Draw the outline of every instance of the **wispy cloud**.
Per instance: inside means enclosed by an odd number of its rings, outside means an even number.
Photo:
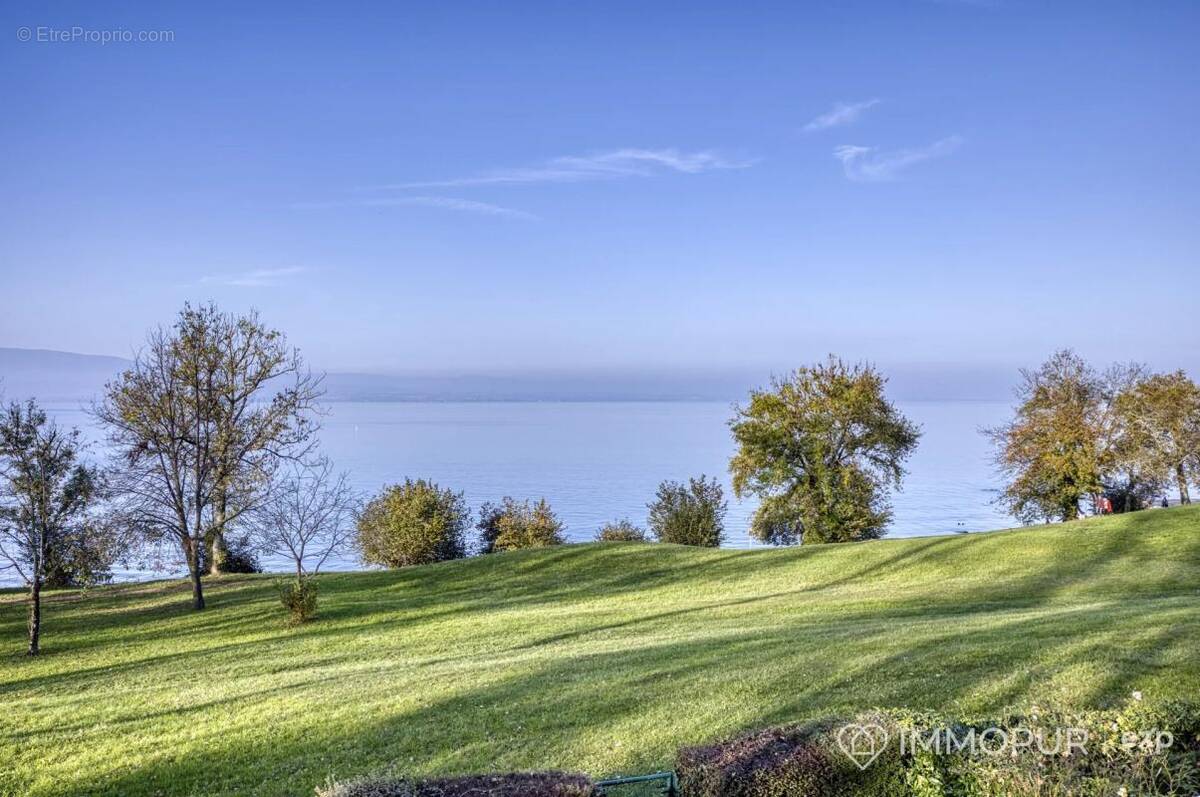
[[[836,103],[832,109],[809,122],[803,129],[807,132],[813,132],[850,124],[854,122],[859,118],[869,109],[879,103],[879,98],[850,103],[842,102]]]
[[[316,209],[342,207],[381,207],[420,206],[531,221],[539,220],[539,216],[523,211],[480,201],[438,196],[398,196],[354,199],[322,202],[296,203],[293,207],[304,209]]]
[[[850,145],[838,146],[834,151],[834,157],[842,162],[847,179],[864,182],[875,182],[896,179],[902,172],[919,163],[949,154],[961,146],[963,139],[958,136],[950,136],[925,147],[882,152],[876,148]]]
[[[376,187],[383,189],[406,189],[508,184],[565,183],[635,177],[645,177],[673,173],[695,174],[715,170],[744,168],[754,164],[751,160],[730,158],[711,151],[684,152],[674,149],[641,149],[627,148],[587,155],[556,157],[532,166],[494,170],[470,176],[441,180],[412,182]]]
[[[204,284],[215,284],[238,287],[269,287],[276,286],[286,281],[290,278],[307,271],[305,267],[285,267],[269,269],[258,269],[232,274],[205,276],[199,281]]]

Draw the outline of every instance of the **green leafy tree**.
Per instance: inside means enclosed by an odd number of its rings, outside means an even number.
[[[729,465],[736,496],[754,495],[760,500],[751,525],[751,534],[760,540],[776,544],[840,542],[881,538],[891,517],[887,496],[889,489],[899,489],[904,475],[903,463],[916,447],[920,434],[919,428],[908,420],[884,397],[885,378],[870,365],[849,365],[832,355],[825,363],[799,369],[786,378],[773,380],[770,389],[753,391],[746,407],[738,407],[730,424],[737,450]]]
[[[476,527],[480,533],[480,552],[484,554],[508,550],[545,547],[565,543],[564,526],[543,498],[535,503],[527,500],[519,502],[507,496],[498,504],[485,503],[480,509],[480,520]]]
[[[715,478],[709,480],[702,474],[699,478],[690,478],[686,484],[673,481],[664,481],[658,487],[655,498],[648,506],[648,525],[655,538],[661,542],[706,547],[719,547],[724,539],[724,517],[727,507],[722,487]]]
[[[407,479],[403,484],[391,485],[367,504],[357,523],[357,545],[365,562],[393,568],[462,558],[466,555],[465,532],[470,522],[470,513],[462,494],[441,488],[431,481]]]
[[[1125,433],[1123,451],[1125,460],[1139,466],[1163,484],[1173,483],[1177,489],[1181,503],[1190,503],[1189,483],[1195,482],[1200,470],[1200,387],[1181,370],[1170,374],[1157,374],[1138,381],[1116,397],[1116,409]]]
[[[97,558],[95,534],[102,527],[86,515],[98,496],[99,480],[95,470],[78,462],[82,447],[78,430],[62,431],[34,401],[23,404],[14,402],[0,413],[0,562],[20,575],[29,588],[28,655],[38,655],[40,648],[41,620],[41,595],[48,569],[57,555],[59,562],[74,558]]]
[[[1023,522],[1077,519],[1082,499],[1102,492],[1104,471],[1111,466],[1111,393],[1104,379],[1071,350],[1058,351],[1037,370],[1021,370],[1022,380],[1016,392],[1019,402],[1012,422],[987,431],[996,446],[996,463],[1008,481],[1000,500]]]

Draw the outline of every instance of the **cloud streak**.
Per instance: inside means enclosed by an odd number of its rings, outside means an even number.
[[[923,162],[950,154],[961,146],[963,139],[957,135],[944,138],[925,147],[882,152],[876,148],[851,145],[844,145],[834,148],[834,157],[842,163],[846,177],[857,182],[879,182],[892,180],[911,167]]]
[[[808,123],[802,130],[808,132],[814,132],[851,124],[859,119],[866,111],[879,103],[879,99],[875,98],[869,100],[852,103],[839,102],[829,111],[817,117]]]
[[[382,189],[405,189],[548,183],[569,183],[637,177],[648,177],[670,173],[695,174],[716,170],[744,168],[754,164],[749,160],[728,158],[712,151],[682,152],[675,149],[646,149],[626,148],[586,155],[558,157],[527,167],[494,170],[471,176],[441,180],[412,182],[376,187]]]
[[[216,284],[235,287],[271,287],[278,286],[292,277],[307,271],[305,267],[284,267],[269,269],[257,269],[234,274],[205,276],[199,281],[204,284]]]
[[[298,203],[292,206],[301,209],[319,209],[343,207],[387,207],[418,206],[530,221],[540,220],[538,216],[524,211],[479,201],[457,198],[437,196],[400,196],[323,202]]]

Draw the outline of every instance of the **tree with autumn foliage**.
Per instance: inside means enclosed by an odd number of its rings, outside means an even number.
[[[1127,450],[1130,461],[1166,484],[1174,484],[1182,504],[1190,503],[1189,483],[1195,483],[1200,473],[1200,387],[1181,370],[1168,374],[1156,374],[1140,381],[1118,397],[1116,406],[1127,436]]]
[[[1019,403],[1012,421],[987,431],[996,448],[996,464],[1008,481],[1000,500],[1014,516],[1027,523],[1042,520],[1070,521],[1079,517],[1082,500],[1103,493],[1105,472],[1112,466],[1116,434],[1112,409],[1114,394],[1108,383],[1136,381],[1136,377],[1107,380],[1074,352],[1067,349],[1058,351],[1036,370],[1021,370],[1022,380],[1015,393]]]

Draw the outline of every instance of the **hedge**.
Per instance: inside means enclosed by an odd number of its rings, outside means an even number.
[[[551,772],[492,775],[478,775],[417,781],[398,778],[371,778],[341,783],[333,783],[317,790],[318,797],[593,797],[596,793],[589,779],[581,775]]]
[[[1200,707],[1186,703],[1149,707],[1137,697],[1121,708],[1071,713],[1033,709],[1024,715],[967,723],[926,713],[876,711],[849,720],[787,726],[750,732],[721,743],[684,749],[678,755],[677,770],[684,797],[783,797],[787,795],[859,795],[869,797],[1109,797],[1113,795],[1194,795],[1200,792]],[[837,739],[845,727],[866,727],[887,743],[878,748],[879,756],[862,769],[842,750]],[[961,743],[972,737],[983,742],[972,745]]]

